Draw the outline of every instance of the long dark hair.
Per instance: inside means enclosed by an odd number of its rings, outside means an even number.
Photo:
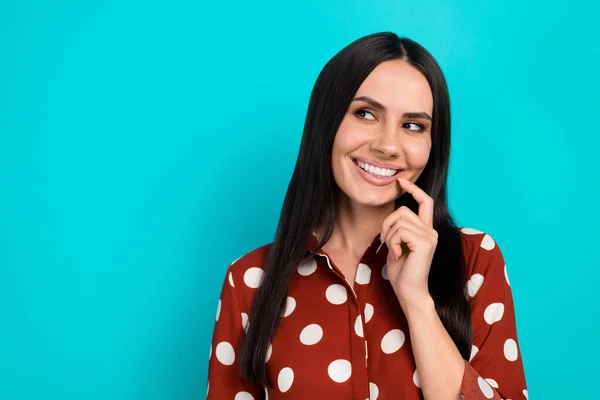
[[[250,316],[249,328],[243,340],[240,357],[240,372],[246,380],[271,386],[266,373],[265,358],[270,343],[281,322],[290,280],[305,252],[312,233],[319,227],[323,227],[323,234],[314,252],[320,249],[332,236],[335,218],[335,204],[340,190],[333,177],[331,156],[334,138],[353,97],[362,83],[375,67],[384,61],[399,59],[418,69],[428,80],[433,96],[432,147],[428,163],[416,182],[435,202],[433,226],[438,233],[438,243],[430,271],[428,285],[440,319],[465,360],[469,359],[471,348],[471,326],[469,298],[465,290],[467,279],[460,233],[448,209],[447,198],[447,176],[450,152],[450,108],[447,84],[440,67],[429,52],[413,40],[402,38],[391,32],[381,32],[362,37],[338,52],[325,66],[318,77],[311,94],[298,157],[285,198],[274,240],[269,249],[264,266],[264,278],[255,295]],[[403,205],[418,213],[418,203],[406,192],[395,201],[396,209]]]

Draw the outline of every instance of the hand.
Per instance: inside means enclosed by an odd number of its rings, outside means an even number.
[[[385,218],[382,224],[382,237],[388,248],[387,263],[388,276],[393,288],[401,303],[429,296],[428,285],[428,276],[438,240],[438,233],[433,227],[433,199],[414,183],[398,178],[399,186],[412,195],[419,204],[418,215],[404,205]]]

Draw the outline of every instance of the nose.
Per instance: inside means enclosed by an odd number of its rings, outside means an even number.
[[[396,130],[397,128],[388,123],[382,128],[377,136],[371,141],[370,150],[383,158],[392,159],[396,159],[399,155],[401,151],[401,139]]]

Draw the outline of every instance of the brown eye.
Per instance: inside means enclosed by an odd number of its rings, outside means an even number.
[[[412,122],[408,122],[403,125],[412,125],[416,127],[416,129],[410,129],[408,130],[419,132],[421,132],[425,130],[424,126],[420,124]]]
[[[367,109],[358,109],[353,113],[359,117],[359,119],[368,120],[375,120],[374,116],[371,112],[366,110]],[[365,118],[364,115],[367,114],[368,114],[372,116],[374,118]]]

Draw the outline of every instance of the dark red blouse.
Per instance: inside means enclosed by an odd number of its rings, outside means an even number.
[[[387,248],[385,244],[378,253],[379,238],[378,234],[362,257],[356,275],[354,289],[329,256],[322,249],[313,257],[304,257],[291,280],[283,322],[272,340],[265,362],[272,388],[251,384],[240,377],[238,367],[239,349],[248,321],[248,316],[256,290],[262,282],[264,261],[270,244],[255,249],[232,263],[226,272],[218,305],[209,361],[207,398],[240,400],[257,399],[299,399],[414,400],[423,399],[412,350],[408,323],[387,277]],[[499,247],[490,235],[470,228],[461,228],[461,236],[470,278],[466,288],[470,296],[473,334],[470,362],[466,362],[461,388],[462,397],[467,400],[502,399],[528,399],[526,383],[517,334],[513,299],[503,256]],[[317,240],[313,234],[306,252],[315,248]]]

